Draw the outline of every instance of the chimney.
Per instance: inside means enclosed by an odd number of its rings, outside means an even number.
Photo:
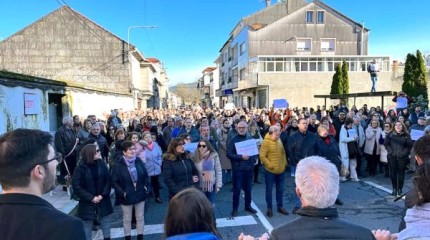
[[[271,0],[266,0],[266,7],[269,7],[271,4]]]

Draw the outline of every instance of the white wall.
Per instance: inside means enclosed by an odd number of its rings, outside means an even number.
[[[32,89],[21,87],[7,87],[0,84],[0,135],[10,130],[20,128],[41,129],[39,130],[49,131],[48,101],[47,92],[37,89]],[[24,115],[24,93],[35,93],[36,99],[34,109],[40,114],[30,115]]]

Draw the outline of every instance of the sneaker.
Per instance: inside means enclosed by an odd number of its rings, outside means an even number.
[[[272,217],[273,215],[272,208],[268,208],[266,214],[268,217]]]
[[[278,213],[285,215],[289,215],[288,211],[285,210],[285,208],[281,207],[280,206],[277,210]]]
[[[233,210],[231,213],[232,218],[233,217],[237,217],[238,215],[238,211],[237,210]]]
[[[253,214],[256,214],[258,212],[256,210],[249,206],[250,207],[246,207],[245,210],[245,211],[249,212]]]
[[[355,179],[350,179],[355,182],[359,182],[361,180],[357,178],[353,178]]]
[[[347,181],[346,177],[342,176],[341,178],[340,176],[340,182],[346,182]]]
[[[300,208],[296,206],[295,206],[292,211],[292,214],[297,214],[297,212]]]

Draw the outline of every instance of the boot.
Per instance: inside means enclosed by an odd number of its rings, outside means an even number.
[[[387,178],[389,177],[389,167],[387,163],[385,163],[384,166],[384,170],[385,174],[384,177]]]
[[[137,240],[143,240],[143,234],[138,234],[137,236]]]
[[[391,195],[393,196],[397,196],[397,188],[398,190],[397,185],[396,179],[391,178],[392,186],[393,191],[392,191]]]
[[[125,235],[124,240],[131,240],[131,236],[126,236]]]

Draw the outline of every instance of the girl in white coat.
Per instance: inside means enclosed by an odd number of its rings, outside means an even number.
[[[349,153],[348,148],[348,143],[352,142],[356,142],[357,138],[358,138],[356,134],[349,133],[348,130],[351,130],[353,122],[352,118],[347,118],[341,128],[339,138],[339,146],[341,157],[342,163],[345,167],[349,168],[350,174],[352,181],[359,181],[356,170],[357,164],[355,153]],[[340,179],[342,181],[346,181],[346,176],[341,176]]]

